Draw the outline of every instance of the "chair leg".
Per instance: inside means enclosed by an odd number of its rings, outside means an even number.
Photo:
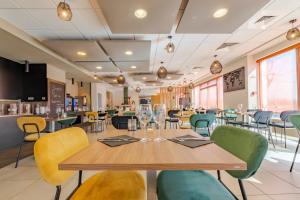
[[[284,138],[285,144],[285,148],[287,148],[286,141],[286,128],[284,128]]]
[[[82,170],[80,170],[78,176],[78,183],[77,187],[79,187],[82,183]]]
[[[275,146],[272,135],[270,128],[268,129],[269,137],[270,139],[275,150]]]
[[[60,186],[56,186],[55,200],[59,200],[61,191],[61,186],[59,185]]]
[[[221,177],[220,170],[217,170],[217,172],[218,180],[221,181]]]
[[[241,179],[238,179],[239,184],[243,199],[243,200],[247,200],[247,196],[245,190]]]
[[[22,142],[19,147],[19,149],[16,162],[15,167],[16,169],[18,167],[18,163],[19,161],[22,148],[23,142]]]
[[[290,172],[292,172],[293,168],[295,162],[299,147],[300,143],[300,137],[298,143],[298,144],[296,148],[295,154],[294,155],[292,164],[290,168]]]
[[[277,134],[276,127],[274,127],[274,130],[276,142],[277,144]]]

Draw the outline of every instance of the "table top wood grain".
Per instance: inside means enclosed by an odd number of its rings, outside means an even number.
[[[166,140],[167,141],[159,142],[152,141],[146,143],[138,142],[116,147],[110,147],[100,142],[95,141],[87,147],[79,151],[59,164],[59,169],[64,170],[103,170],[107,169],[114,170],[245,170],[247,167],[246,163],[215,144],[210,144],[195,148],[191,148]],[[110,129],[101,134],[101,138],[122,135],[129,135],[140,138],[143,137],[143,132],[140,130],[133,133],[126,130],[120,130]],[[168,130],[163,130],[161,134],[166,138],[171,138],[188,134],[200,137],[202,137],[190,130],[170,129]],[[148,131],[147,136],[151,138],[155,138],[159,131]]]

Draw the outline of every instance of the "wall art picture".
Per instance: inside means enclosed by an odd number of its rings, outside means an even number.
[[[241,67],[241,68],[235,70],[231,72],[227,73],[223,75],[224,88],[224,92],[228,92],[245,89],[245,67]]]

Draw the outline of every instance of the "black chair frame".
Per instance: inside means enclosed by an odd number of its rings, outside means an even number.
[[[78,189],[82,184],[82,170],[79,170],[78,177],[78,183],[74,190],[72,191],[66,199],[66,200],[70,200],[73,195]],[[56,191],[54,200],[58,200],[60,199],[61,189],[61,185],[57,185],[59,186],[56,186]]]
[[[18,166],[19,161],[22,148],[22,146],[26,143],[31,143],[36,141],[25,141],[25,137],[28,135],[35,134],[37,133],[38,134],[38,138],[40,138],[40,131],[38,125],[35,123],[24,123],[23,126],[23,140],[19,147],[19,149],[16,162],[15,164],[15,168],[19,167]],[[37,131],[38,132],[30,132],[30,133],[26,131],[26,127],[28,127],[29,126],[35,126],[35,127]]]
[[[226,188],[226,190],[230,192],[233,197],[237,200],[239,200],[239,199],[225,184],[221,179],[221,175],[220,170],[217,170],[218,181]],[[247,197],[245,189],[243,183],[241,179],[238,179],[238,181],[240,189],[243,199],[243,200],[247,200]]]
[[[195,124],[195,129],[197,129],[198,123],[205,122],[206,122],[206,127],[208,131],[208,135],[210,136],[210,130],[209,125],[210,127],[210,121],[207,119],[200,119],[196,121]]]

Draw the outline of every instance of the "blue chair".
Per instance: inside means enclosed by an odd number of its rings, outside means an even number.
[[[270,125],[271,120],[273,113],[272,111],[259,111],[254,114],[254,121],[248,124],[246,123],[242,124],[242,127],[247,127],[245,128],[252,129],[250,128],[257,130],[258,133],[261,133],[261,131],[265,131],[268,132],[268,137],[271,141],[274,148],[275,148],[275,146],[272,135]]]
[[[289,120],[289,116],[291,115],[300,114],[300,112],[295,110],[291,110],[293,111],[285,111],[281,112],[280,116],[281,122],[273,122],[269,125],[274,128],[275,135],[276,133],[276,128],[280,128],[284,130],[284,134],[285,148],[287,147],[286,142],[286,129],[290,129],[294,128],[294,126]],[[282,131],[281,133],[281,139],[282,137]]]

